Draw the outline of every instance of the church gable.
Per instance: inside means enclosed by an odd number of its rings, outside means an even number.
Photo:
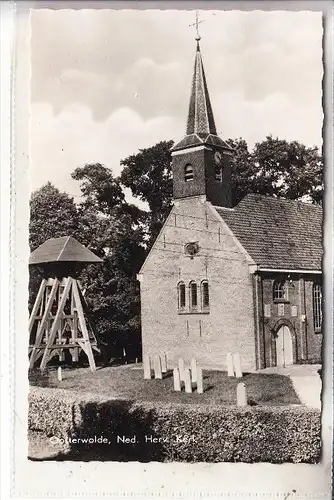
[[[255,368],[254,323],[252,277],[250,273],[251,259],[236,239],[229,228],[215,212],[211,204],[202,197],[193,197],[176,202],[140,272],[143,340],[143,354],[152,355],[163,350],[172,364],[181,356],[190,361],[191,357],[196,357],[203,367],[221,366],[223,356],[228,352],[238,349],[243,356],[245,365],[251,369]]]
[[[228,262],[231,258],[231,254],[238,261],[242,262],[247,266],[254,266],[254,261],[230,228],[211,204],[202,197],[195,197],[191,198],[175,201],[173,207],[149,253],[138,275],[144,275],[152,270],[152,266],[157,265],[161,259],[158,253],[174,254],[173,262],[183,267],[190,260],[215,257],[222,261]],[[190,243],[197,243],[198,250],[192,257],[188,252],[186,246]]]

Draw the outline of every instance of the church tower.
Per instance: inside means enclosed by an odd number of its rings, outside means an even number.
[[[204,195],[214,206],[232,207],[232,192],[230,158],[234,151],[217,135],[216,128],[206,81],[199,42],[200,36],[196,37],[197,44],[193,77],[188,116],[186,134],[184,138],[171,148],[173,176],[173,199],[178,199]]]

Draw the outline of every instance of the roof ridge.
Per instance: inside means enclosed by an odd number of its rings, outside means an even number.
[[[62,254],[63,254],[71,236],[67,236],[66,238],[66,242],[65,240],[63,247],[58,256],[57,261],[59,261]]]
[[[268,199],[273,200],[279,202],[287,202],[291,203],[300,204],[304,206],[308,206],[320,209],[322,210],[322,206],[318,204],[310,202],[300,200],[296,200],[288,198],[271,196],[271,195],[256,193],[248,193],[238,202],[237,207],[241,202],[247,198],[251,197],[255,197]]]

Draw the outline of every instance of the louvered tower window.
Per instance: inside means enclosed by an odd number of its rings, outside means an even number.
[[[185,167],[184,171],[185,181],[188,182],[193,180],[194,176],[193,168],[191,164],[187,164]]]
[[[222,182],[223,176],[223,171],[221,166],[215,166],[215,178],[217,181]]]

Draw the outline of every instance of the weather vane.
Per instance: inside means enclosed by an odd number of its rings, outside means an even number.
[[[199,24],[205,21],[203,20],[199,20],[199,12],[197,9],[196,14],[196,19],[195,23],[189,25],[189,27],[191,27],[195,26],[196,28],[196,35],[195,39],[196,41],[200,41],[201,38],[199,32]]]

